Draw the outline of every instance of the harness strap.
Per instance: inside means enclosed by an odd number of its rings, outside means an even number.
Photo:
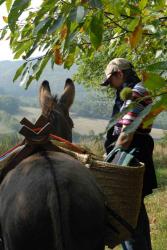
[[[1,155],[0,156],[0,163],[2,161],[12,154],[13,152],[14,151],[18,148],[24,144],[20,143],[18,144],[7,151]]]
[[[110,215],[115,219],[123,226],[133,235],[134,235],[135,231],[133,227],[124,219],[119,215],[112,209],[106,205],[106,208]]]

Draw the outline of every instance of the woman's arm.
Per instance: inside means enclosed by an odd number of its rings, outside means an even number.
[[[132,141],[134,136],[134,132],[132,133],[128,133],[128,134],[123,131],[123,129],[126,127],[124,126],[121,133],[118,138],[116,142],[116,146],[120,146],[124,149],[128,149],[128,148],[130,145]]]

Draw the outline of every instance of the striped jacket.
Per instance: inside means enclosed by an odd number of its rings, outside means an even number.
[[[114,127],[113,135],[119,135],[121,132],[123,126],[127,126],[131,124],[137,117],[144,108],[148,105],[152,103],[152,100],[148,92],[145,87],[144,87],[142,82],[138,82],[132,89],[132,98],[129,100],[124,101],[120,109],[120,113],[121,112],[127,108],[129,104],[130,104],[140,98],[145,97],[147,97],[142,100],[133,108],[129,111],[118,121]],[[150,126],[146,129],[143,128],[143,125],[142,122],[138,128],[138,132],[139,131],[143,133],[149,133],[151,130],[152,125]]]

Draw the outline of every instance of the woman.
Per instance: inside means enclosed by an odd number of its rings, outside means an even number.
[[[136,106],[129,111],[108,131],[107,136],[105,143],[105,146],[107,154],[112,150],[113,146],[120,146],[125,149],[130,148],[137,148],[135,155],[137,159],[145,164],[145,170],[142,199],[141,208],[136,229],[135,230],[135,235],[130,239],[122,243],[123,250],[152,250],[151,243],[149,222],[147,214],[144,203],[144,197],[152,193],[153,189],[157,187],[157,183],[153,161],[152,157],[154,145],[153,139],[150,135],[151,130],[151,126],[148,128],[143,128],[142,122],[134,133],[125,134],[124,129],[132,123],[137,117],[144,108],[152,102],[152,101],[148,93],[143,84],[137,75],[132,64],[124,58],[115,58],[108,64],[105,72],[107,79],[100,85],[105,86],[109,86],[116,89],[116,96],[112,116],[120,112],[129,105],[129,103],[143,97],[145,97],[144,100],[140,101]],[[121,100],[120,95],[121,91],[126,87],[131,88],[131,95],[130,100],[126,101]]]

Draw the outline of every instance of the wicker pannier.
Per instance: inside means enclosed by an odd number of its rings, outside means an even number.
[[[137,221],[140,209],[143,183],[144,167],[143,163],[141,166],[133,167],[113,165],[114,164],[99,161],[95,161],[97,162],[92,163],[90,167],[91,171],[95,177],[105,195],[106,201],[110,211],[111,208],[112,213],[108,212],[108,224],[105,235],[106,235],[105,240],[106,245],[112,248],[119,244],[124,240],[130,239],[131,235],[130,230],[127,229],[127,225],[123,225],[125,221],[125,223],[129,225],[134,229],[137,225]],[[116,219],[113,213],[117,215]],[[123,222],[119,222],[121,218]]]
[[[106,226],[105,239],[105,244],[111,248],[112,248],[119,244],[124,240],[130,239],[131,235],[130,231],[134,229],[137,225],[137,221],[140,209],[142,192],[143,182],[144,168],[144,164],[141,163],[140,166],[131,167],[127,166],[123,166],[115,165],[111,163],[105,162],[100,157],[87,153],[82,154],[80,153],[74,152],[66,148],[59,146],[62,152],[66,153],[78,160],[90,169],[90,170],[95,177],[101,189],[105,196],[106,202],[106,207],[108,207],[108,225]],[[116,213],[117,218],[114,217]],[[120,223],[120,219],[122,220]]]

